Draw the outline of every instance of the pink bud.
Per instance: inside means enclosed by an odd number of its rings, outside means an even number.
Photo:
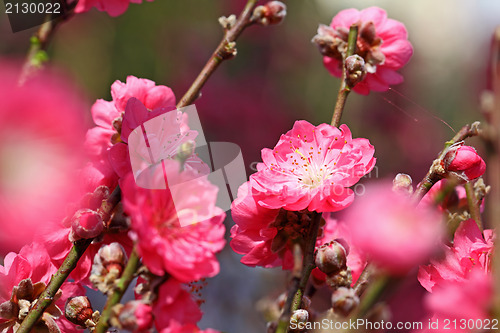
[[[446,171],[454,173],[465,180],[469,181],[479,177],[484,174],[486,166],[484,160],[479,156],[474,148],[469,146],[458,145],[456,146],[452,146],[446,154],[443,160],[443,163]]]
[[[65,307],[65,317],[71,322],[75,324],[80,326],[85,327],[87,320],[92,319],[93,310],[89,299],[85,296],[79,296],[75,297],[71,297],[67,299]]]
[[[104,228],[103,220],[100,215],[96,212],[89,209],[81,209],[75,213],[71,221],[72,231],[71,235],[72,241],[80,239],[86,239],[93,238],[101,234]]]
[[[333,275],[337,273],[346,268],[346,258],[347,254],[345,248],[341,244],[336,241],[332,241],[330,244],[325,244],[318,248],[317,253],[315,259],[315,263],[318,268],[324,273],[328,275]]]
[[[259,23],[266,26],[269,25],[279,24],[283,21],[286,16],[286,5],[279,1],[271,1],[261,6],[259,6],[254,9],[253,18]]]

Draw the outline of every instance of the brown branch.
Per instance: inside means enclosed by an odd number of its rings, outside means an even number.
[[[177,105],[178,108],[187,106],[193,103],[199,95],[200,91],[208,79],[223,61],[230,58],[234,55],[234,43],[246,27],[253,24],[252,18],[252,14],[258,0],[249,0],[233,26],[226,30],[222,39],[218,46],[209,59],[196,79]]]

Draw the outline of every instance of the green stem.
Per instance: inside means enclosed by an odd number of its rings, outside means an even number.
[[[200,91],[208,79],[222,62],[225,60],[224,53],[229,43],[235,42],[245,28],[252,24],[253,24],[251,17],[258,0],[249,0],[241,14],[239,16],[236,22],[230,29],[225,32],[224,36],[218,46],[209,59],[196,79],[177,105],[178,108],[187,106],[193,103],[193,101],[197,99]]]
[[[315,266],[314,257],[316,242],[322,215],[321,213],[313,212],[312,223],[305,241],[305,248],[302,263],[302,270],[300,276],[293,275],[291,286],[289,289],[287,300],[284,307],[284,311],[280,318],[276,331],[276,333],[284,333],[288,331],[290,318],[294,311],[300,309],[300,307],[310,275]]]
[[[342,71],[342,75],[341,84],[338,93],[337,99],[334,110],[331,123],[332,126],[339,127],[341,118],[345,105],[346,101],[351,89],[347,86],[346,81],[346,73],[345,62],[346,58],[350,56],[355,54],[358,31],[359,28],[357,24],[353,24],[350,28],[348,38],[347,50],[345,56],[343,56]]]
[[[121,277],[117,282],[114,292],[108,297],[106,304],[102,312],[99,320],[95,328],[94,333],[105,333],[110,326],[109,321],[111,317],[113,307],[118,304],[121,300],[124,294],[133,280],[137,271],[141,265],[140,258],[137,253],[135,247],[132,252],[125,268]]]
[[[82,239],[74,243],[72,248],[59,269],[52,277],[48,285],[44,291],[40,296],[34,307],[30,311],[21,324],[16,333],[28,333],[42,316],[44,312],[52,302],[58,290],[69,276],[76,266],[79,260],[85,252],[88,247],[92,243],[93,239]],[[114,208],[118,203],[120,199],[120,190],[118,186],[107,200],[103,202],[99,211],[104,215],[109,216]]]
[[[482,233],[483,231],[483,227],[480,209],[479,203],[476,197],[472,182],[468,182],[463,186],[465,187],[468,205],[469,211],[471,217],[476,223],[481,231]]]

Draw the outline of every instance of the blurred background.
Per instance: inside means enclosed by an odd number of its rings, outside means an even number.
[[[466,123],[482,119],[479,104],[480,94],[488,85],[488,62],[491,34],[500,21],[500,0],[431,0],[409,1],[385,0],[313,0],[309,1],[287,0],[288,16],[282,25],[267,27],[254,26],[246,30],[237,42],[238,57],[222,64],[203,89],[201,98],[195,102],[208,141],[230,141],[238,144],[242,149],[248,172],[252,172],[252,163],[260,160],[260,150],[265,147],[273,147],[281,134],[289,130],[296,119],[305,119],[316,124],[330,121],[340,80],[331,76],[323,66],[321,56],[311,41],[320,22],[327,25],[338,11],[352,7],[360,9],[375,5],[385,9],[390,17],[406,24],[414,50],[413,58],[401,72],[406,81],[385,93],[371,93],[368,97],[350,94],[342,121],[351,127],[354,137],[367,137],[375,147],[379,177],[392,177],[399,172],[409,173],[416,183],[421,179],[444,142]],[[84,116],[91,127],[90,107],[97,98],[111,99],[110,86],[116,80],[125,81],[127,74],[149,79],[172,88],[179,100],[187,89],[219,42],[222,32],[216,18],[239,12],[244,6],[244,0],[190,0],[176,1],[156,0],[138,5],[132,4],[124,15],[114,18],[96,10],[75,16],[60,26],[48,50],[52,65],[66,72],[78,86],[89,106]],[[205,314],[199,327],[209,327],[228,332],[264,332],[265,322],[255,305],[266,295],[277,296],[284,288],[286,278],[279,269],[266,270],[246,267],[239,263],[239,258],[228,246],[220,255],[221,273],[209,281],[203,292],[206,303],[201,307]],[[29,38],[36,29],[12,34],[6,14],[0,15],[0,56],[22,59],[27,51]],[[228,231],[233,224],[229,217],[227,223]]]

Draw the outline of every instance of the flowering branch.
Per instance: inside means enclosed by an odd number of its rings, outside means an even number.
[[[73,243],[73,246],[63,263],[56,273],[51,279],[48,285],[42,294],[40,295],[36,304],[29,312],[21,324],[16,333],[29,333],[33,327],[41,317],[46,309],[50,306],[57,292],[67,278],[77,265],[78,261],[92,242],[94,239],[82,239]],[[117,187],[106,201],[102,202],[99,212],[102,216],[109,217],[120,200],[121,194],[120,189]]]
[[[124,294],[133,280],[137,271],[141,264],[139,255],[138,255],[135,246],[120,279],[116,283],[115,289],[113,293],[108,297],[106,304],[102,312],[94,332],[97,333],[105,333],[108,329],[110,327],[109,322],[112,312],[113,307],[118,304],[121,300]]]
[[[342,62],[342,76],[341,83],[338,94],[331,123],[332,126],[339,127],[341,118],[347,98],[351,89],[347,84],[346,62],[346,58],[350,56],[355,54],[358,31],[359,28],[357,24],[353,24],[350,28],[348,38],[347,50]]]
[[[252,14],[258,0],[249,0],[244,9],[234,24],[227,22],[228,26],[220,43],[191,86],[176,106],[180,108],[191,104],[199,95],[200,91],[208,79],[223,61],[231,58],[236,55],[235,42],[244,29],[254,23],[252,19]]]
[[[439,154],[437,159],[433,161],[432,165],[427,173],[419,184],[414,194],[414,198],[418,201],[427,193],[434,184],[442,178],[440,171],[440,164],[447,152],[447,148],[456,143],[464,140],[467,138],[475,136],[479,134],[479,122],[476,122],[471,125],[465,125],[451,140],[446,142],[443,150]]]
[[[313,212],[312,221],[308,234],[305,240],[305,247],[302,262],[302,270],[300,275],[293,274],[291,286],[289,289],[287,299],[284,308],[283,313],[280,318],[276,331],[276,333],[283,333],[287,332],[291,314],[300,308],[306,287],[311,273],[315,266],[314,261],[314,255],[317,237],[322,215],[321,213]]]

